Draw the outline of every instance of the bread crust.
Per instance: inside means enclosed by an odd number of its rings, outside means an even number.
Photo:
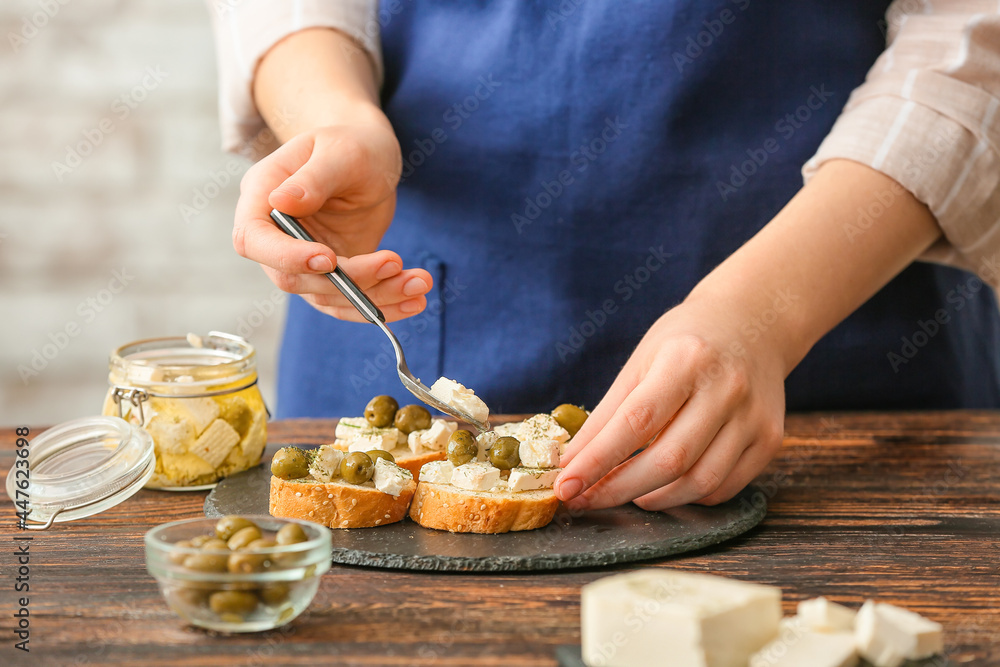
[[[377,490],[370,482],[365,485],[356,485],[339,480],[324,483],[312,479],[286,480],[272,475],[270,482],[269,501],[269,513],[274,517],[295,518],[311,521],[333,528],[355,528],[380,526],[400,521],[405,517],[416,488],[416,482],[411,480],[397,497]]]
[[[409,515],[412,520],[424,527],[455,532],[485,533],[489,534],[537,529],[548,525],[554,517],[560,503],[552,489],[546,489],[513,493],[509,492],[470,491],[449,485],[424,482],[419,482],[413,497]]]
[[[389,453],[393,455],[396,464],[412,473],[414,480],[418,478],[420,468],[425,464],[434,461],[445,460],[448,454],[444,451],[429,451],[419,454],[415,454],[407,447],[398,447]],[[348,448],[334,443],[328,443],[341,451],[347,452]]]

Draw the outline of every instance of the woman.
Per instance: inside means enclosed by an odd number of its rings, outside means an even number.
[[[612,3],[564,2],[320,2],[270,3],[247,0],[216,8],[225,146],[260,159],[244,179],[234,227],[235,250],[260,264],[279,288],[303,296],[290,302],[279,377],[279,413],[285,417],[355,414],[372,394],[401,394],[387,345],[375,328],[339,321],[361,319],[322,275],[339,262],[395,322],[414,373],[426,379],[446,375],[471,386],[497,412],[538,412],[563,402],[584,403],[594,411],[566,454],[556,493],[574,508],[599,508],[631,501],[651,511],[689,502],[718,503],[733,496],[762,470],[780,447],[784,410],[1000,406],[1000,320],[991,287],[999,280],[998,121],[1000,20],[995,2],[843,2],[757,3],[750,0]],[[272,206],[301,218],[321,244],[285,238],[267,218]],[[943,262],[981,274],[919,263],[917,259]]]

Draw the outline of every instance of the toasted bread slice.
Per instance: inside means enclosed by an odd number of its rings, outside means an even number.
[[[392,454],[396,464],[412,473],[415,480],[418,477],[420,468],[426,463],[446,459],[447,455],[446,451],[428,451],[418,454],[414,454],[407,446],[400,446],[388,452]],[[331,444],[341,451],[348,451],[347,447],[338,441]]]
[[[377,490],[371,481],[360,484],[352,484],[339,479],[329,482],[321,482],[310,478],[287,480],[272,475],[270,482],[269,512],[272,516],[307,520],[334,528],[354,528],[379,526],[400,521],[405,517],[416,488],[416,482],[411,480],[397,497]]]
[[[546,526],[552,521],[560,502],[552,489],[516,492],[502,491],[470,491],[446,484],[419,482],[410,509],[410,518],[425,527],[454,532],[489,533],[530,530]]]

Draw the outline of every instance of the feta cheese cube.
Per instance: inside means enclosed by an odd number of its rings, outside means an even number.
[[[335,428],[335,438],[338,439],[350,440],[360,432],[371,428],[367,421],[364,417],[351,417],[349,418],[341,418],[338,422]]]
[[[471,462],[454,468],[451,479],[451,484],[459,488],[475,491],[488,491],[500,481],[500,470],[488,463],[478,462]]]
[[[815,632],[809,629],[798,616],[781,622],[780,636],[750,657],[750,667],[855,667],[859,662],[852,632]]]
[[[435,461],[424,464],[420,469],[419,474],[419,481],[440,484],[450,484],[455,467],[448,461]]]
[[[193,444],[190,451],[208,463],[213,469],[218,467],[226,458],[230,452],[240,440],[239,434],[224,420],[216,419]]]
[[[414,431],[409,434],[407,441],[410,450],[415,454],[419,454],[425,451],[442,451],[446,449],[450,437],[457,429],[456,423],[440,419],[434,419],[429,429]]]
[[[347,447],[349,452],[376,450],[391,451],[397,447],[398,439],[396,433],[396,429],[370,429],[356,434],[347,441]]]
[[[199,398],[187,398],[175,399],[174,407],[177,413],[190,421],[194,426],[197,434],[201,434],[220,417],[220,408],[217,402],[207,396]]]
[[[196,439],[195,427],[189,420],[176,413],[159,413],[148,419],[144,428],[152,437],[159,453],[180,454],[186,453]]]
[[[861,656],[877,667],[896,667],[908,659],[914,660],[922,659],[943,651],[943,631],[942,626],[908,610],[868,600],[858,612],[855,623],[855,638]]]
[[[532,417],[520,424],[516,437],[520,442],[519,453],[522,465],[534,468],[553,468],[559,465],[562,445],[569,440],[569,433],[559,425],[550,414],[540,414]]]
[[[487,422],[489,415],[489,410],[484,401],[475,395],[472,390],[459,383],[442,376],[430,386],[430,393],[443,402],[465,413],[480,422]]]
[[[309,469],[310,474],[319,481],[324,482],[329,482],[339,477],[341,464],[345,456],[344,452],[338,449],[334,445],[322,445],[318,450]]]
[[[372,479],[376,488],[380,491],[395,496],[399,496],[403,489],[408,486],[412,479],[412,473],[405,469],[380,457],[376,462]]]
[[[856,612],[846,607],[829,601],[824,596],[800,602],[797,608],[797,616],[806,629],[816,632],[826,632],[853,631]]]
[[[499,437],[506,437],[504,436],[514,437],[518,437],[518,431],[523,422],[512,422],[499,425],[493,428],[493,432]]]
[[[750,656],[777,636],[781,617],[781,592],[778,588],[729,580],[724,578],[655,568],[602,578],[582,588],[581,603],[583,660],[591,666],[644,667],[651,665],[677,665],[705,667],[746,667]]]
[[[542,469],[534,469],[522,467],[516,467],[510,471],[509,477],[507,481],[509,490],[513,492],[552,488],[555,481],[562,468]]]
[[[486,431],[479,434],[476,439],[478,449],[476,459],[476,461],[484,462],[487,461],[487,455],[489,450],[496,442],[500,436],[496,431]]]

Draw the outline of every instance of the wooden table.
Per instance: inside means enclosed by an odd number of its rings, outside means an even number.
[[[411,665],[554,665],[557,645],[579,643],[579,587],[620,568],[527,575],[430,574],[334,567],[325,577],[310,610],[286,628],[261,634],[222,636],[185,625],[168,610],[144,564],[142,533],[161,522],[200,516],[205,492],[178,493],[142,491],[124,504],[97,516],[34,533],[30,549],[30,655],[14,649],[10,614],[16,609],[11,590],[14,578],[14,515],[9,504],[2,531],[2,655],[32,665],[284,665],[317,664]],[[945,624],[948,659],[939,664],[1000,665],[1000,412],[943,412],[939,413],[790,415],[784,451],[758,481],[771,498],[768,516],[755,531],[716,548],[646,565],[712,573],[782,587],[786,615],[803,599],[820,595],[855,606],[872,597],[909,608]],[[330,421],[291,421],[271,425],[269,452],[283,444],[318,442],[334,431]],[[0,430],[0,469],[6,474],[13,462],[14,432]]]

